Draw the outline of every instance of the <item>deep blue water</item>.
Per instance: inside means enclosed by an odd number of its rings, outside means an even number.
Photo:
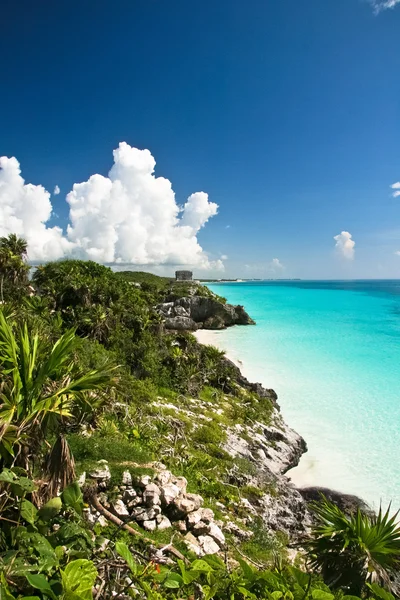
[[[305,437],[310,450],[293,473],[296,482],[331,486],[346,492],[355,493],[374,503],[393,501],[394,506],[400,506],[400,280],[363,281],[302,281],[223,283],[209,285],[211,289],[235,304],[243,304],[257,323],[257,327],[235,327],[216,334],[214,342],[228,350],[232,357],[242,360],[244,372],[250,377],[276,389],[286,422]]]

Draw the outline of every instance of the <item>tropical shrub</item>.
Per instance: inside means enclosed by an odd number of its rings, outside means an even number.
[[[307,544],[310,565],[321,573],[326,583],[334,588],[342,588],[352,594],[360,594],[366,590],[366,584],[377,582],[397,594],[400,594],[400,527],[396,522],[397,513],[390,517],[390,506],[385,513],[380,509],[378,514],[365,514],[359,508],[354,515],[348,516],[334,504],[323,497],[321,501],[312,505],[316,520],[311,539]]]

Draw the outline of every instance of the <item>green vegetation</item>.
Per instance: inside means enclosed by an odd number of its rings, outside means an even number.
[[[184,294],[212,295],[206,287],[172,283],[170,279],[139,272],[116,272],[90,261],[66,260],[39,266],[29,286],[26,243],[15,236],[0,238],[0,599],[41,600],[103,600],[113,597],[158,600],[196,599],[237,600],[251,599],[286,600],[355,600],[353,593],[364,599],[392,600],[399,595],[397,576],[400,566],[400,530],[386,513],[373,518],[359,513],[350,518],[325,500],[315,506],[316,524],[299,562],[308,568],[297,569],[288,562],[287,537],[279,532],[274,533],[258,515],[250,517],[245,502],[259,502],[265,496],[276,497],[279,492],[273,481],[257,479],[257,466],[249,459],[231,456],[224,447],[229,428],[240,427],[242,438],[251,444],[255,424],[261,428],[270,423],[274,415],[272,402],[238,385],[236,372],[218,349],[199,345],[192,334],[165,333],[155,307],[158,302]],[[228,518],[245,532],[243,543],[227,532],[227,549],[224,557],[213,555],[198,559],[186,549],[180,534],[175,531],[169,562],[159,562],[154,549],[171,546],[171,530],[145,534],[135,522],[126,529],[109,518],[104,525],[84,518],[98,491],[93,482],[79,488],[76,477],[99,467],[98,460],[107,460],[111,475],[108,494],[117,499],[123,473],[127,466],[134,479],[153,472],[153,461],[162,461],[174,474],[186,477],[189,491],[203,495],[205,506],[213,509],[217,518]]]

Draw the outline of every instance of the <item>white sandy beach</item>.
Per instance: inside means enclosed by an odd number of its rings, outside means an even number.
[[[250,373],[249,366],[244,363],[240,358],[237,353],[226,347],[223,340],[223,336],[224,330],[199,330],[195,332],[195,336],[200,343],[214,346],[225,352],[226,356],[237,366],[239,367],[244,376],[253,381],[255,376]],[[317,473],[317,460],[313,457],[306,454],[301,458],[300,464],[286,474],[297,487],[303,487],[323,485],[318,482]],[[292,424],[288,423],[289,427]]]

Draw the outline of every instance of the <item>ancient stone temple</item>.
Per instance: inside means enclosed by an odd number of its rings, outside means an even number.
[[[192,281],[193,277],[193,273],[190,271],[183,270],[181,271],[176,271],[175,273],[176,281]]]

